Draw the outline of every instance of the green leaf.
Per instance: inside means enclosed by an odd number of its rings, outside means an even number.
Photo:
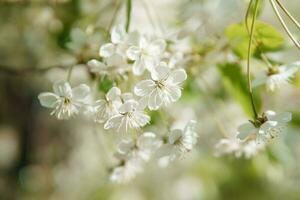
[[[105,76],[101,78],[99,82],[98,87],[99,90],[105,92],[103,93],[107,93],[113,86],[113,81],[111,80],[106,76]]]
[[[230,95],[233,96],[236,101],[239,102],[243,109],[247,115],[252,116],[253,114],[247,84],[246,79],[246,75],[243,74],[240,65],[235,63],[226,63],[224,64],[220,64],[219,63],[218,68],[222,76],[222,80],[225,88]],[[258,95],[258,93],[254,93],[254,98],[256,105],[256,107],[259,111],[261,104],[261,100]]]
[[[284,38],[275,28],[270,25],[257,20],[254,32],[254,39],[257,41],[253,43],[251,51],[253,56],[255,51],[259,51],[266,52],[279,50],[283,46],[284,42]],[[245,23],[241,23],[237,24],[232,24],[225,30],[225,34],[229,41],[230,46],[236,55],[243,59],[247,58],[248,45],[249,41],[249,35],[246,29]]]

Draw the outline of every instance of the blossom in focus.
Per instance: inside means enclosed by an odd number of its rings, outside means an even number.
[[[39,94],[38,98],[42,106],[53,109],[53,110],[50,115],[54,115],[59,119],[68,119],[73,116],[79,113],[80,108],[86,105],[86,99],[90,92],[90,88],[87,85],[83,84],[73,88],[72,89],[69,83],[65,81],[58,81],[60,82],[56,82],[53,86],[53,93],[51,92],[44,92],[40,94]]]
[[[276,68],[271,68],[266,72],[259,74],[253,82],[254,87],[265,84],[268,91],[273,91],[283,86],[288,84],[290,80],[298,70],[300,66],[300,62],[299,61],[287,65],[283,65]]]
[[[255,138],[257,143],[266,143],[279,136],[282,134],[285,128],[287,123],[292,120],[292,116],[290,112],[286,112],[278,114],[277,114],[273,111],[269,110],[264,113],[261,118],[260,116],[256,121],[250,121],[238,127],[238,131],[237,138],[244,140],[250,138]]]
[[[150,117],[144,113],[144,112],[139,102],[135,101],[137,100],[129,99],[131,100],[126,101],[120,107],[119,106],[118,113],[109,118],[109,119],[104,125],[104,129],[116,129],[118,132],[122,131],[127,132],[129,128],[139,128],[145,126],[150,121]]]
[[[151,79],[141,81],[136,85],[134,89],[134,93],[138,96],[142,97],[146,101],[148,106],[150,110],[156,110],[163,105],[167,105],[178,100],[181,96],[181,89],[180,84],[188,77],[184,69],[177,69],[171,71],[166,65],[166,63],[159,63],[161,64],[154,69],[151,73]]]
[[[161,39],[157,39],[151,40],[143,36],[139,37],[139,42],[138,46],[130,46],[127,51],[127,56],[129,59],[134,61],[132,70],[135,75],[140,75],[147,69],[150,71],[158,64],[162,55],[165,50],[166,46],[166,42],[165,41]]]

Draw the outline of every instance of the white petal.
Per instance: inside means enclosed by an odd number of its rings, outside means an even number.
[[[121,90],[117,87],[113,87],[107,92],[106,97],[106,99],[109,101],[113,101],[118,99],[119,98],[121,94]]]
[[[258,74],[253,81],[252,84],[253,87],[257,87],[266,83],[267,79],[266,72],[261,72],[263,73]]]
[[[248,122],[248,123],[243,124],[238,127],[238,131],[237,138],[241,139],[242,140],[246,139],[249,135],[256,134],[257,130],[252,123]]]
[[[289,112],[284,112],[279,114],[278,113],[275,117],[274,116],[272,120],[277,121],[281,123],[286,123],[292,120],[292,114]]]
[[[162,62],[161,64],[160,62],[160,65],[156,67],[152,72],[151,70],[151,77],[152,79],[157,81],[160,80],[165,79],[168,75],[170,71],[171,70],[167,67],[166,63]]]
[[[111,35],[111,39],[112,43],[117,44],[123,42],[126,36],[126,32],[124,28],[122,27],[124,26],[115,26],[117,27],[113,27],[112,30]]]
[[[137,60],[140,56],[141,53],[139,48],[135,46],[131,46],[131,48],[130,46],[126,53],[127,57],[131,60]]]
[[[122,56],[118,54],[114,54],[106,58],[106,62],[109,67],[122,67],[122,64],[123,66],[125,62]]]
[[[156,137],[156,135],[154,133],[150,132],[146,132],[144,133],[140,136],[139,137],[137,141],[137,144],[139,148],[143,149],[147,148],[151,148],[151,145],[152,147],[155,141]]]
[[[169,76],[167,80],[168,83],[175,85],[179,84],[187,79],[187,75],[184,69],[179,69],[172,71]]]
[[[140,59],[138,59],[134,62],[133,67],[132,69],[134,74],[136,75],[140,75],[143,74],[144,70],[145,72],[145,65],[142,59],[138,58]]]
[[[120,126],[122,121],[124,117],[124,116],[119,114],[117,115],[116,115],[110,118],[104,125],[104,129],[118,128]]]
[[[130,100],[126,101],[121,107],[120,105],[119,112],[122,113],[126,113],[131,112],[137,108],[138,104],[138,102],[134,100]]]
[[[183,135],[182,130],[178,129],[174,129],[176,130],[172,130],[169,136],[169,143],[172,144],[176,143],[182,136]]]
[[[55,83],[54,82],[53,89],[54,93],[58,95],[59,96],[68,97],[66,98],[71,98],[72,96],[72,91],[71,87],[69,83],[65,81],[59,81]]]
[[[106,69],[106,65],[103,63],[95,59],[91,59],[93,60],[88,61],[87,65],[89,66],[91,71],[94,72],[99,72],[97,73],[102,72]]]
[[[162,104],[163,103],[162,96],[160,89],[155,89],[149,96],[148,106],[150,110],[157,110]]]
[[[152,80],[144,80],[140,82],[134,87],[134,93],[138,96],[144,96],[150,94],[152,92],[156,85]]]
[[[118,152],[122,154],[126,154],[130,152],[129,151],[134,147],[134,141],[131,139],[123,139],[118,145],[118,149],[117,147]]]
[[[164,102],[167,104],[171,102],[176,102],[181,96],[181,91],[179,87],[177,86],[165,86],[165,93],[168,100],[169,101]]]
[[[42,93],[38,95],[38,99],[39,99],[41,105],[48,108],[54,108],[58,98],[59,98],[56,94],[48,92],[44,92],[46,93]]]
[[[111,43],[106,43],[108,44],[105,44],[100,47],[99,54],[101,57],[108,57],[112,56],[115,52],[115,45]]]
[[[142,36],[141,35],[139,42],[139,47],[142,49],[146,49],[148,47],[149,43],[149,41],[146,37]]]
[[[166,42],[164,40],[160,39],[154,41],[149,45],[148,50],[148,52],[152,55],[161,55],[165,49],[166,47]]]
[[[150,117],[141,111],[135,111],[133,114],[132,118],[130,124],[131,122],[131,128],[137,128],[145,126],[150,121]]]
[[[123,93],[121,96],[122,100],[124,101],[133,100],[134,98],[132,93],[128,92],[129,93]]]
[[[80,84],[80,85],[72,89],[73,97],[75,99],[80,100],[86,98],[89,93],[90,93],[90,89],[89,86],[88,86],[85,84]]]

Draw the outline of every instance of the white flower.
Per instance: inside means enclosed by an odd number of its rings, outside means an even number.
[[[157,110],[162,104],[167,105],[178,100],[181,95],[181,89],[180,84],[188,77],[184,69],[177,69],[172,71],[167,67],[165,63],[162,63],[154,69],[151,73],[151,79],[142,81],[137,84],[134,89],[134,93],[138,96],[145,98],[148,106],[150,110]]]
[[[244,141],[238,140],[240,139],[233,138],[231,139],[225,138],[223,139],[222,139],[217,143],[215,147],[216,149],[216,156],[227,155],[232,154],[237,158],[239,158],[243,156],[248,159],[256,155],[260,150],[264,148],[264,144],[257,144],[254,140]]]
[[[150,158],[154,151],[159,147],[160,147],[162,141],[159,140],[154,133],[150,132],[146,132],[141,135],[135,140],[131,139],[124,139],[119,143],[118,147],[118,151],[119,157],[125,157],[123,158],[130,157],[135,157],[140,159],[144,161],[149,161]]]
[[[258,85],[266,84],[267,90],[272,91],[281,87],[288,84],[290,80],[298,70],[300,66],[300,62],[299,61],[287,65],[279,66],[280,67],[270,69],[266,72],[259,74],[253,82],[253,87],[260,86]]]
[[[286,126],[286,122],[287,124],[291,119],[292,118],[291,113],[287,112],[277,114],[273,111],[266,111],[263,115],[263,116],[258,118],[257,120],[253,122],[251,121],[242,125],[238,127],[238,131],[237,138],[244,140],[248,138],[252,138],[256,139],[257,143],[265,143],[277,137],[282,133]]]
[[[195,129],[196,129],[196,121],[192,120],[185,126],[185,127],[183,130],[179,129],[172,130],[170,134],[168,139],[169,143],[170,144],[174,146],[176,151],[180,154],[182,154],[191,151],[192,149],[195,145],[197,143],[198,135]]]
[[[130,46],[127,51],[127,55],[129,59],[134,61],[133,68],[133,73],[136,75],[141,75],[144,71],[146,68],[150,71],[157,65],[166,47],[166,43],[164,40],[160,39],[151,40],[151,41],[145,37],[141,36],[139,40],[139,45],[137,46]]]
[[[142,172],[143,170],[141,161],[138,159],[136,159],[132,158],[134,159],[125,160],[121,161],[120,165],[112,169],[112,171],[110,175],[110,181],[117,183],[125,183],[131,180],[136,177],[137,174]]]
[[[117,26],[112,28],[111,37],[111,43],[107,43],[101,46],[99,51],[99,55],[102,57],[109,57],[116,53],[122,55],[124,51],[124,48],[126,48],[126,39],[127,35],[125,29],[124,30],[123,26]]]
[[[105,96],[105,99],[101,99],[96,101],[94,106],[93,107],[93,112],[95,119],[96,122],[102,123],[106,121],[112,116],[118,113],[118,109],[122,104],[121,97],[120,99],[121,94],[121,90],[120,89],[116,87],[112,87],[107,93]]]
[[[183,130],[176,129],[171,131],[171,132],[164,145],[160,146],[162,147],[158,150],[157,156],[159,157],[158,161],[158,165],[161,167],[165,167],[169,165],[170,163],[171,162],[178,158],[180,158],[186,154],[187,153],[191,151],[196,144],[198,139],[198,135],[196,131],[196,122],[192,119],[185,127]]]
[[[128,65],[122,56],[118,54],[114,54],[109,57],[105,58],[103,62],[99,61],[95,59],[90,60],[87,64],[92,72],[101,74],[101,75],[105,74],[107,75],[118,74],[122,74],[127,71],[129,70]]]
[[[124,104],[120,106],[118,110],[118,114],[112,116],[104,125],[104,129],[109,129],[113,128],[117,130],[118,132],[122,131],[127,132],[128,128],[137,128],[145,126],[150,121],[150,117],[144,113],[143,109],[142,109],[140,104],[136,101],[132,99],[129,100],[124,102]]]
[[[40,102],[42,106],[49,108],[53,108],[54,109],[51,113],[51,115],[55,114],[58,119],[67,119],[79,113],[79,109],[83,106],[85,105],[85,101],[90,91],[90,89],[87,85],[83,84],[80,85],[72,89],[69,83],[64,81],[59,81],[61,82],[57,82],[53,85],[53,89],[54,93],[48,92],[41,93],[38,97]]]

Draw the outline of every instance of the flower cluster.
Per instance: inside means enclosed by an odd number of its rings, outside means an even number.
[[[238,127],[236,138],[230,139],[221,139],[216,146],[217,151],[217,155],[228,154],[233,154],[237,157],[241,157],[243,154],[247,158],[254,156],[257,152],[265,147],[269,143],[276,138],[283,134],[287,123],[291,121],[292,117],[291,113],[287,112],[277,114],[273,111],[269,110],[269,111],[264,112],[262,116],[257,118],[255,121],[249,120],[249,122],[243,124]]]
[[[123,139],[118,145],[117,152],[114,154],[118,161],[118,165],[117,165],[111,169],[110,180],[114,182],[121,183],[129,181],[133,178],[139,173],[143,171],[143,165],[149,161],[153,157],[157,158],[158,165],[162,167],[166,166],[177,158],[181,158],[183,156],[188,152],[191,151],[197,142],[198,136],[196,132],[196,121],[190,121],[183,130],[177,129],[172,130],[169,134],[161,138],[155,134],[151,132],[146,132],[142,134],[136,139],[128,138],[130,139]]]
[[[125,80],[125,87],[121,83],[117,82],[99,99],[92,96],[88,85],[82,84],[72,89],[68,81],[61,81],[54,84],[54,93],[46,92],[39,95],[40,104],[53,110],[51,114],[55,114],[58,119],[68,119],[82,112],[93,118],[94,122],[102,124],[104,129],[125,133],[139,129],[150,123],[150,115],[151,111],[157,110],[164,106],[168,106],[172,103],[178,101],[181,96],[182,84],[187,78],[187,72],[182,68],[178,67],[178,63],[183,58],[183,54],[178,55],[180,52],[169,51],[167,47],[167,43],[164,39],[146,35],[142,35],[137,32],[126,32],[122,26],[112,27],[111,37],[111,41],[99,47],[99,58],[90,60],[86,63],[90,71],[97,76],[104,76],[113,79],[117,76],[125,76],[130,75],[136,77],[137,82],[132,85],[133,91],[123,92],[119,88],[128,88],[128,84]],[[146,132],[134,139],[130,138],[122,139],[118,146],[116,157],[119,161],[118,165],[112,169],[110,179],[115,182],[125,182],[130,179],[143,170],[142,165],[149,160],[153,152],[162,148],[164,152],[163,156],[165,160],[171,161],[179,157],[192,150],[197,141],[197,134],[195,128],[195,122],[193,121],[188,124],[184,130],[173,130],[166,137],[167,139],[160,138],[155,134],[151,132]]]

